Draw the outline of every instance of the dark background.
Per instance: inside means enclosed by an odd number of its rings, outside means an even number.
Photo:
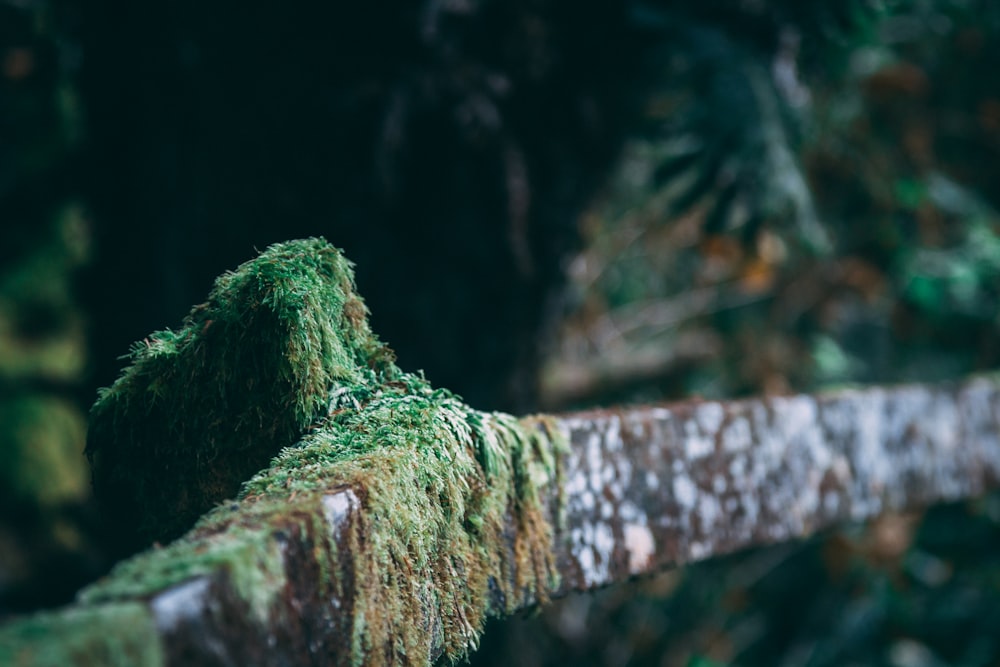
[[[60,603],[109,567],[108,528],[91,502],[82,451],[86,412],[98,388],[113,381],[131,342],[179,322],[219,275],[275,241],[322,234],[357,263],[357,283],[372,312],[373,329],[397,351],[400,365],[464,396],[474,407],[517,412],[686,397],[781,393],[855,382],[933,381],[998,366],[1000,82],[1000,8],[989,1],[836,2],[473,0],[266,5],[229,2],[130,3],[117,0],[0,0],[0,456],[0,615]],[[633,664],[998,665],[1000,508],[994,497],[917,516],[891,517],[812,541],[733,557],[557,605],[534,621],[491,626],[477,662]]]

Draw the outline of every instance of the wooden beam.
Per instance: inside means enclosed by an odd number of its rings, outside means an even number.
[[[497,616],[548,598],[606,585],[744,548],[802,537],[837,523],[865,520],[889,510],[910,510],[938,502],[974,497],[1000,484],[1000,383],[996,377],[979,377],[956,383],[847,390],[831,393],[722,402],[704,401],[569,414],[544,420],[570,443],[557,465],[559,473],[523,482],[536,484],[558,573],[557,577],[527,577],[519,570],[517,496],[512,494],[499,568],[491,574],[487,612]],[[418,602],[405,621],[421,630],[426,652],[401,654],[397,640],[404,630],[394,618],[376,634],[359,635],[361,578],[373,562],[377,531],[387,530],[383,517],[370,516],[365,486],[341,482],[266,508],[249,497],[220,507],[177,543],[136,557],[81,594],[77,604],[63,610],[15,620],[0,629],[0,663],[15,665],[72,664],[276,664],[291,665],[414,664],[454,655],[444,639],[457,629],[441,627],[447,617],[426,581],[386,580],[387,595],[412,595]],[[459,628],[474,641],[480,627]],[[132,585],[139,572],[145,577],[145,588]],[[149,572],[160,573],[162,584],[150,583]],[[457,564],[449,576],[464,577]]]
[[[831,393],[722,402],[689,402],[666,406],[587,412],[559,419],[572,444],[566,460],[565,519],[557,541],[562,582],[557,593],[614,583],[642,574],[750,547],[804,537],[838,523],[863,521],[886,511],[913,510],[935,503],[974,497],[1000,484],[1000,394],[996,378],[981,377],[960,383],[846,390]]]

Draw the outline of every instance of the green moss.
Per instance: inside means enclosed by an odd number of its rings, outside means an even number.
[[[243,516],[240,525],[229,522],[231,512],[223,509],[209,515],[199,526],[203,528],[187,539],[177,541],[164,548],[152,550],[119,564],[110,576],[81,592],[80,601],[90,604],[147,597],[197,577],[223,574],[236,592],[247,604],[254,619],[264,627],[274,606],[275,597],[285,584],[284,564],[279,545],[265,525],[268,512],[251,512]]]
[[[222,505],[204,517],[188,537],[130,560],[80,596],[87,603],[143,598],[197,576],[223,573],[264,628],[270,624],[285,585],[285,564],[273,532],[299,521],[301,538],[311,540],[323,581],[316,582],[326,596],[339,593],[346,582],[336,581],[336,550],[347,546],[355,561],[350,573],[355,599],[350,647],[354,664],[400,661],[429,663],[432,644],[443,647],[447,658],[459,659],[476,646],[487,612],[506,612],[543,598],[558,578],[541,488],[559,487],[560,435],[547,421],[474,411],[448,392],[431,388],[421,376],[402,373],[368,328],[364,306],[354,293],[349,263],[325,241],[311,240],[278,245],[218,281],[207,304],[195,308],[180,331],[156,333],[133,350],[132,365],[94,407],[90,445],[98,491],[105,501],[136,505],[148,535],[169,534],[195,511],[236,491],[232,486],[264,466],[254,457],[275,455],[270,467],[245,482],[236,512]],[[322,497],[346,486],[359,490],[362,526],[345,546],[332,543],[323,516]]]
[[[290,445],[327,412],[332,399],[343,400],[345,388],[351,396],[400,375],[389,352],[368,329],[365,306],[355,293],[351,265],[337,250],[319,238],[276,245],[217,280],[207,302],[194,308],[178,331],[158,331],[132,347],[129,366],[111,388],[102,391],[92,410],[87,452],[92,464],[95,492],[109,516],[125,534],[135,532],[135,545],[176,537],[216,502],[236,494],[240,483],[262,467],[281,447]]]
[[[408,376],[375,392],[360,409],[341,410],[297,444],[282,451],[270,466],[245,484],[238,511],[222,506],[205,516],[187,538],[145,553],[118,566],[109,577],[81,593],[81,600],[89,604],[146,597],[198,576],[224,573],[262,628],[271,626],[285,582],[284,562],[273,536],[275,528],[310,518],[293,516],[287,501],[294,496],[296,508],[313,507],[314,526],[302,526],[301,534],[314,539],[330,531],[323,521],[321,497],[345,486],[363,490],[363,527],[346,546],[356,558],[350,575],[356,593],[350,648],[354,664],[376,664],[388,659],[373,648],[390,640],[392,656],[418,664],[430,662],[430,635],[425,620],[438,617],[435,641],[450,659],[460,659],[475,647],[491,603],[491,588],[503,594],[504,606],[491,611],[509,613],[524,604],[545,599],[545,591],[559,582],[551,548],[552,530],[545,518],[540,488],[560,485],[558,462],[562,443],[544,419],[517,420],[509,415],[474,411],[446,392],[429,388],[419,377]],[[336,545],[327,541],[316,551],[320,572],[335,573]],[[316,582],[326,596],[338,594],[344,582],[329,579]]]
[[[39,614],[0,627],[0,664],[9,666],[30,665],[34,667],[64,667],[68,665],[91,665],[133,667],[158,667],[164,663],[159,637],[148,609],[140,603],[125,603],[76,608],[62,612]]]
[[[354,664],[380,659],[371,652],[386,638],[393,638],[392,653],[420,664],[429,661],[428,630],[421,621],[440,614],[440,642],[449,658],[458,659],[475,647],[490,606],[490,586],[502,593],[506,612],[546,596],[544,592],[557,583],[557,571],[552,558],[552,530],[545,516],[539,489],[559,485],[559,451],[564,445],[543,419],[519,421],[509,415],[475,411],[444,391],[431,389],[412,376],[396,387],[384,387],[361,410],[340,412],[296,446],[284,450],[269,468],[248,482],[243,495],[257,501],[325,491],[349,484],[364,490],[364,544],[350,544],[353,553],[368,552],[369,559],[355,564],[354,583],[358,592],[351,648]],[[513,522],[513,557],[509,555],[508,516]]]

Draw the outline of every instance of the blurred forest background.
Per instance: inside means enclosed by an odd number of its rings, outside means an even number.
[[[83,448],[87,412],[98,387],[112,383],[131,344],[157,329],[176,327],[216,277],[275,241],[322,234],[352,258],[378,334],[397,351],[400,365],[460,394],[477,408],[518,412],[673,399],[807,391],[843,384],[941,380],[1000,366],[1000,4],[987,0],[595,0],[440,0],[349,3],[127,2],[123,0],[0,0],[0,616],[67,602],[77,588],[110,568],[109,535],[90,499]],[[1000,665],[1000,496],[886,518],[807,541],[732,556],[552,605],[534,617],[492,624],[473,662],[482,665]]]

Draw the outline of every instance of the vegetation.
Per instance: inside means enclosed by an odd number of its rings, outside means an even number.
[[[368,520],[366,535],[353,534],[373,556],[356,564],[350,575],[357,599],[350,643],[354,664],[402,659],[425,664],[431,647],[420,621],[426,608],[440,610],[444,654],[457,659],[475,647],[496,591],[502,591],[501,611],[509,611],[543,594],[557,576],[551,550],[552,528],[544,517],[538,487],[558,483],[559,435],[542,421],[519,421],[507,415],[474,411],[446,391],[432,389],[421,376],[401,372],[368,327],[366,308],[354,291],[351,267],[337,250],[319,238],[278,244],[218,280],[207,303],[194,309],[179,332],[159,332],[137,346],[121,379],[95,403],[89,437],[97,497],[124,532],[138,531],[139,537],[164,539],[186,529],[205,509],[235,495],[242,479],[265,467],[239,490],[238,502],[246,508],[236,521],[227,505],[201,519],[191,536],[123,563],[108,579],[83,591],[82,600],[89,604],[144,598],[223,566],[260,625],[266,629],[285,576],[280,552],[272,546],[269,518],[287,514],[289,498],[303,498],[350,486],[364,490],[363,509]],[[517,524],[513,560],[506,558],[505,528],[510,515]],[[389,656],[381,656],[373,638],[396,637]],[[331,595],[348,584],[324,579],[318,583]],[[31,642],[23,626],[14,630],[20,642]],[[275,456],[269,467],[254,458]],[[323,521],[319,512],[301,521]],[[325,534],[305,526],[302,534]],[[360,555],[360,543],[347,546]]]
[[[312,466],[333,454],[363,461],[355,401],[398,416],[392,401],[403,400],[417,429],[475,432],[495,417],[464,408],[429,382],[463,395],[474,408],[528,411],[691,396],[726,397],[856,383],[937,380],[998,366],[1000,284],[998,6],[989,0],[731,0],[576,3],[565,0],[413,4],[393,1],[276,10],[185,1],[137,8],[125,0],[0,2],[0,453],[0,557],[13,565],[0,578],[0,615],[66,600],[121,552],[176,534],[277,456],[297,471],[258,476],[242,501],[264,503],[284,482],[308,494]],[[990,664],[996,661],[998,511],[991,498],[915,517],[896,517],[810,542],[725,560],[552,608],[532,623],[492,627],[477,662],[556,663],[567,655],[596,664]],[[238,314],[212,298],[176,331],[164,331],[207,292],[214,277],[277,240],[324,235],[348,250],[379,330],[399,354],[399,367],[375,350],[322,332],[358,314],[344,290],[328,321],[273,321],[310,303],[314,295],[282,292],[280,275],[228,286],[270,309]],[[100,399],[90,443],[107,506],[134,533],[123,538],[95,519],[84,482],[83,411],[120,370],[117,356],[152,330],[162,330],[134,349],[131,369]],[[317,368],[274,359],[263,348],[309,339],[326,349]],[[200,481],[191,497],[170,488],[155,466],[180,468]],[[489,448],[472,436],[470,469],[494,470]],[[269,381],[251,388],[231,370],[244,363]],[[455,481],[443,472],[425,472],[434,489],[450,495]],[[150,483],[137,489],[116,465],[116,454]],[[296,279],[314,280],[332,257],[296,270]],[[399,445],[399,462],[432,446],[422,440]],[[125,417],[147,409],[163,433]],[[276,436],[269,442],[250,439],[252,419]],[[463,511],[482,512],[485,500],[462,497]],[[237,458],[234,466],[213,465],[213,451]],[[159,504],[180,511],[154,526]],[[430,382],[398,369],[424,368]],[[257,318],[271,335],[255,339]]]
[[[280,244],[218,280],[206,303],[195,307],[179,330],[156,332],[133,346],[130,364],[116,383],[100,393],[91,413],[87,452],[91,461],[97,498],[131,547],[176,538],[217,502],[235,494],[244,480],[263,467],[283,447],[291,445],[332,410],[331,397],[375,388],[400,376],[388,349],[381,345],[368,328],[366,307],[354,292],[353,273],[341,254],[322,240]]]
[[[0,563],[0,617],[12,609],[54,604],[105,567],[91,512],[89,475],[82,453],[87,422],[79,394],[84,392],[87,363],[86,318],[74,288],[82,268],[89,260],[91,249],[88,225],[71,172],[81,144],[79,101],[67,55],[64,16],[45,3],[0,3]]]

